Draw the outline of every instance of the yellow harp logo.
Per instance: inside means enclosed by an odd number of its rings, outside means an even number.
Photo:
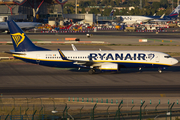
[[[24,33],[20,34],[22,33],[14,33],[16,34],[11,34],[14,41],[16,45],[16,47],[20,46],[18,45],[23,42],[25,38]]]

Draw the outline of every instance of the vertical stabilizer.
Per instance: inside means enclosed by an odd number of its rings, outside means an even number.
[[[180,5],[179,5],[175,8],[176,9],[172,11],[169,15],[171,17],[177,17],[179,14],[180,9]]]
[[[26,35],[18,25],[12,20],[8,21],[7,21],[9,29],[11,36],[11,37],[13,44],[15,52],[19,52],[30,51],[44,51],[49,49],[42,48],[37,46],[32,43],[32,42]]]
[[[112,9],[109,16],[112,17],[114,13],[114,9]]]

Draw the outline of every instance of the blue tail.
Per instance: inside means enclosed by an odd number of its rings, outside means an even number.
[[[179,14],[180,9],[180,5],[176,7],[175,10],[174,10],[168,15],[171,17],[177,17]]]
[[[13,44],[15,52],[19,52],[30,51],[48,51],[46,50],[50,51],[48,49],[42,48],[37,46],[32,43],[32,42],[26,35],[18,25],[12,20],[8,21],[7,22],[8,26],[10,31],[11,37]]]

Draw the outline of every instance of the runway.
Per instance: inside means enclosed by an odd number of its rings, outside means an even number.
[[[38,95],[45,96],[52,95],[56,96],[61,95],[61,98],[64,94],[66,96],[71,94],[82,94],[86,95],[95,94],[105,95],[110,94],[123,94],[127,96],[130,94],[142,94],[140,95],[147,94],[178,94],[180,91],[180,86],[179,88],[180,83],[179,79],[180,75],[180,66],[175,66],[164,70],[162,74],[158,73],[157,69],[145,69],[141,72],[138,71],[138,69],[124,69],[120,72],[116,73],[100,73],[92,75],[89,75],[87,70],[82,70],[78,71],[77,69],[62,69],[46,67],[27,63],[21,62],[1,62],[0,67],[1,70],[0,75],[0,92],[4,95],[34,95],[34,96]]]

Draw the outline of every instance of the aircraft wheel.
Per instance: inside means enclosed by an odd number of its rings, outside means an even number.
[[[157,71],[160,73],[162,73],[162,70],[160,69]]]
[[[90,69],[89,72],[89,74],[94,74],[96,71],[94,69]]]

